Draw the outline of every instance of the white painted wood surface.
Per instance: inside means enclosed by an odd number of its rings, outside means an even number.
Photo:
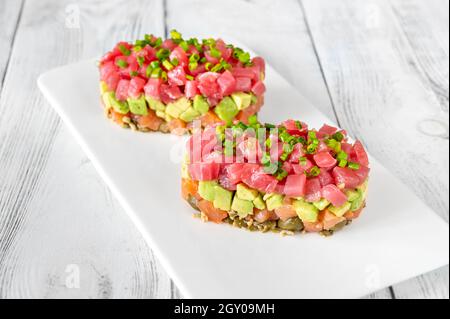
[[[52,67],[101,54],[121,39],[134,39],[150,32],[162,35],[173,27],[188,35],[207,34],[231,35],[262,55],[299,90],[324,112],[366,143],[370,151],[448,222],[448,1],[392,0],[363,1],[303,0],[226,0],[131,0],[98,1],[80,0],[1,0],[0,8],[0,79],[5,79],[0,88],[0,276],[0,297],[115,298],[178,298],[179,293],[80,149],[37,90],[35,81],[38,74]],[[449,298],[448,271],[447,267],[372,294],[369,298]]]

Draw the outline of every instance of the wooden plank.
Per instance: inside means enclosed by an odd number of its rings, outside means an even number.
[[[6,70],[7,65],[10,57],[11,49],[17,26],[19,22],[20,18],[20,13],[22,9],[23,0],[5,0],[0,3],[0,30],[3,30],[0,34],[0,94]]]
[[[167,24],[169,29],[175,28],[187,36],[198,36],[199,30],[203,30],[205,25],[209,26],[207,31],[200,31],[206,36],[223,35],[224,38],[230,37],[239,41],[261,55],[296,88],[330,118],[336,120],[330,100],[312,44],[308,29],[305,23],[302,8],[296,0],[288,0],[281,2],[266,0],[242,2],[238,0],[218,1],[197,0],[188,2],[180,0],[168,0],[167,5]],[[390,298],[389,289],[384,289],[379,292],[372,294],[369,298]]]
[[[60,122],[56,114],[42,98],[36,86],[36,78],[42,72],[58,65],[100,54],[120,39],[134,39],[148,30],[161,35],[164,31],[162,0],[150,2],[135,0],[131,6],[129,1],[93,2],[87,0],[77,1],[27,0],[16,36],[0,102],[0,141],[0,173],[2,177],[0,191],[0,297],[52,297],[59,298],[76,297],[125,298],[167,298],[174,295],[171,282],[157,262],[146,244],[112,196],[79,147]]]
[[[432,72],[433,68],[423,69],[423,56],[416,54],[397,20],[392,9],[387,1],[370,1],[360,2],[347,0],[343,1],[321,0],[317,1],[303,0],[307,18],[335,107],[341,124],[366,144],[370,152],[406,184],[431,207],[446,220],[448,220],[448,108],[442,107],[442,101],[430,83],[430,78],[440,78],[440,75],[427,76],[426,72]],[[446,276],[440,272],[436,272],[422,276],[417,286],[423,287],[425,282],[431,287],[446,281],[447,285],[433,290],[441,295],[434,297],[448,298],[448,267]],[[436,67],[444,69],[446,64]],[[421,292],[432,290],[424,288]],[[441,294],[446,288],[447,294]]]

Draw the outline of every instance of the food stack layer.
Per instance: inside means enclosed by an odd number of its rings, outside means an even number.
[[[365,205],[369,167],[368,157],[360,141],[350,142],[345,131],[325,124],[318,130],[308,128],[307,124],[294,120],[288,120],[279,125],[260,124],[253,115],[246,124],[239,122],[231,126],[219,125],[195,132],[187,144],[187,152],[182,171],[182,196],[194,208],[199,211],[202,218],[217,223],[225,222],[252,230],[275,231],[290,234],[297,232],[319,232],[324,235],[329,235],[359,216]]]
[[[165,40],[148,34],[144,39],[134,43],[120,42],[112,50],[103,56],[99,63],[101,96],[105,112],[113,121],[123,126],[142,131],[158,131],[182,134],[191,129],[195,120],[200,120],[203,127],[221,122],[230,124],[236,120],[248,124],[248,118],[258,112],[262,106],[265,89],[264,83],[265,63],[261,57],[251,57],[249,53],[220,39],[207,39],[199,40],[195,38],[185,39],[177,31],[173,30],[170,38]]]

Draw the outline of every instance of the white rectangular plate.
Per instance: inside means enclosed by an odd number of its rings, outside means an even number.
[[[289,238],[270,233],[253,233],[228,226],[202,222],[192,217],[193,210],[180,197],[180,153],[184,148],[183,138],[158,133],[146,134],[123,129],[105,118],[99,103],[98,74],[96,63],[92,60],[62,67],[48,72],[40,77],[38,86],[70,129],[104,179],[143,235],[185,297],[201,298],[305,298],[360,297],[387,286],[448,264],[449,254],[449,225],[442,220],[381,165],[371,157],[370,189],[366,208],[361,217],[352,224],[327,239],[315,234],[301,234]],[[267,89],[266,102],[260,115],[261,121],[277,123],[288,118],[300,119],[319,129],[324,122],[334,124],[309,103],[268,65],[266,80]]]

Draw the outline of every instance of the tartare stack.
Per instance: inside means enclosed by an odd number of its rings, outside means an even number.
[[[203,127],[221,122],[229,124],[236,120],[248,124],[248,118],[258,112],[263,105],[265,62],[261,57],[251,57],[249,53],[220,39],[184,39],[178,31],[173,30],[169,39],[164,39],[151,35],[146,35],[144,39],[134,43],[120,42],[109,52],[102,57],[99,64],[101,94],[105,112],[109,117],[122,126],[142,131],[160,131],[181,134],[192,128],[193,120],[200,120]]]
[[[247,123],[236,122],[230,126],[219,124],[197,131],[190,137],[187,147],[187,153],[182,170],[182,196],[199,214],[204,220],[220,223],[224,222],[251,230],[273,231],[291,234],[298,232],[319,232],[323,235],[329,235],[357,218],[365,206],[369,168],[369,160],[363,145],[358,141],[351,143],[345,131],[325,124],[318,130],[308,128],[307,124],[300,121],[288,120],[279,125],[261,124],[252,115]]]

